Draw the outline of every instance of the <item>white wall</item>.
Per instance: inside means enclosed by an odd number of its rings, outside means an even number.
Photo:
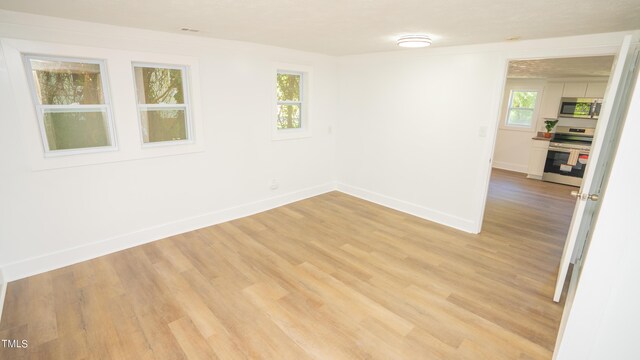
[[[7,287],[7,282],[5,281],[3,272],[1,268],[0,269],[0,320],[1,322],[3,311],[4,301],[5,299]]]
[[[640,254],[640,193],[637,188],[640,183],[640,170],[638,166],[640,125],[640,77],[636,81],[634,93],[611,172],[591,241],[566,326],[562,343],[556,354],[556,359],[640,359],[640,348],[637,343],[640,318],[640,265],[638,258]]]
[[[33,145],[34,134],[29,130],[36,121],[32,106],[22,107],[25,95],[23,84],[11,84],[4,56],[0,64],[0,179],[0,264],[8,281],[122,248],[261,210],[332,189],[335,170],[335,140],[328,128],[334,125],[337,102],[336,59],[327,56],[259,45],[140,30],[0,11],[0,38],[12,38],[49,43],[51,52],[55,53],[65,45],[78,49],[97,47],[121,54],[145,52],[153,58],[153,53],[194,58],[199,66],[199,99],[203,132],[195,135],[202,140],[202,150],[181,155],[126,160],[127,155],[141,150],[126,148],[121,141],[120,158],[98,164],[43,170],[34,170],[33,159],[41,155],[41,147]],[[313,75],[310,92],[312,136],[303,140],[271,141],[275,63],[299,64],[312,68]],[[136,120],[135,108],[130,108],[123,98],[119,104],[114,97],[114,110],[119,121]],[[119,127],[117,136],[137,138],[138,134]],[[118,81],[128,74],[109,68],[112,79]],[[281,186],[275,191],[268,189],[272,179],[277,179]],[[113,93],[123,88],[112,88]]]
[[[481,224],[499,110],[508,60],[533,58],[612,54],[616,53],[624,34],[612,34],[445,48],[432,48],[408,51],[350,56],[340,59],[339,93],[338,166],[339,189],[405,211],[470,232],[478,232]]]
[[[488,128],[497,116],[493,107],[502,82],[503,62],[499,53],[456,53],[446,54],[419,51],[347,57],[342,59],[340,71],[340,119],[338,135],[339,179],[343,190],[360,194],[369,193],[369,197],[382,196],[413,204],[422,215],[453,226],[471,231],[476,210],[473,197],[481,191],[478,178],[488,163],[488,139],[477,136],[481,127]]]
[[[502,104],[499,119],[498,117],[499,126],[497,135],[493,160],[493,167],[526,173],[527,171],[531,146],[531,138],[535,136],[539,130],[541,120],[539,114],[539,108],[544,101],[546,80],[542,79],[507,79],[505,86],[505,90],[502,97]],[[537,102],[538,108],[535,114],[535,125],[530,129],[518,129],[510,128],[505,126],[505,121],[509,104],[509,97],[512,90],[538,90],[538,96]]]

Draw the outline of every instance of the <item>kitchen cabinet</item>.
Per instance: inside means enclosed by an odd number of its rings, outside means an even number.
[[[566,82],[564,86],[562,97],[584,97],[587,90],[588,84],[587,82]]]
[[[531,147],[528,166],[527,176],[528,178],[541,180],[543,175],[546,158],[549,145],[549,140],[542,140],[532,139]]]
[[[598,98],[603,98],[606,90],[607,83],[605,82],[589,82],[586,89],[585,96],[585,97]]]
[[[540,108],[540,113],[539,117],[541,122],[546,118],[556,118],[558,114],[558,109],[559,109],[562,96],[563,96],[564,82],[548,82],[545,87]]]
[[[562,94],[562,97],[574,97],[578,98],[582,97],[593,98],[603,98],[605,93],[607,82],[565,82]]]

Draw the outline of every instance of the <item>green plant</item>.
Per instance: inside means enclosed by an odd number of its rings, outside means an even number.
[[[549,119],[544,121],[545,125],[545,127],[548,133],[552,132],[551,131],[555,126],[558,122],[559,120],[556,119],[554,120]]]

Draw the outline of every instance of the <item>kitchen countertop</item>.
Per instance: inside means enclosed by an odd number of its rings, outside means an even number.
[[[537,132],[537,135],[531,138],[534,140],[541,140],[550,141],[551,139],[552,138],[548,138],[544,137],[544,133],[546,132]]]

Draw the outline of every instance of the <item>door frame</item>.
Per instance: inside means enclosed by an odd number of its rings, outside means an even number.
[[[486,166],[485,176],[481,186],[482,192],[480,204],[480,211],[474,233],[481,233],[485,215],[491,175],[492,171],[498,132],[500,128],[500,116],[504,103],[504,92],[506,88],[508,69],[510,62],[516,60],[530,60],[549,59],[570,58],[600,56],[617,56],[623,40],[624,36],[621,36],[618,44],[565,49],[541,49],[532,53],[526,50],[514,51],[514,55],[508,55],[503,64],[502,79],[498,88],[498,92],[495,96],[499,97],[495,102],[493,114],[495,115],[492,125],[493,126],[492,135],[490,139],[489,160]]]

